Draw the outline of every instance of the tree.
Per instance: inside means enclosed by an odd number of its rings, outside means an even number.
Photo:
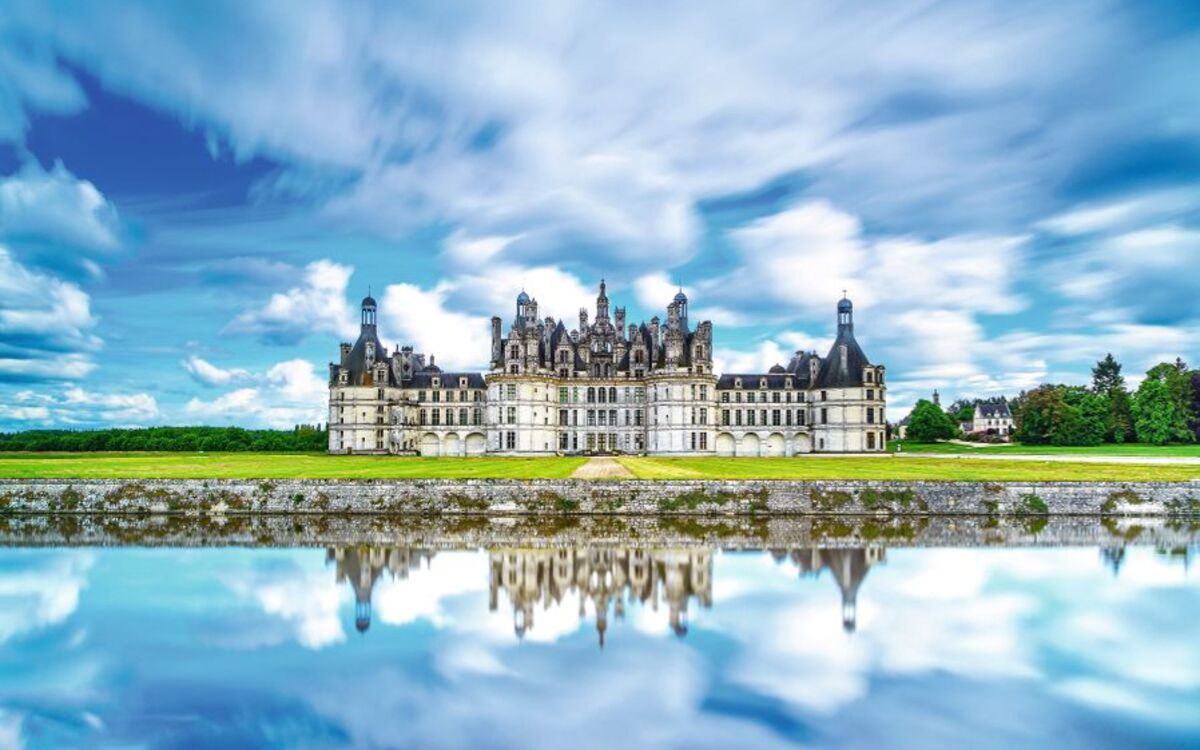
[[[1109,352],[1104,359],[1097,362],[1096,366],[1092,368],[1093,380],[1093,391],[1100,394],[1110,394],[1116,389],[1124,389],[1124,379],[1121,373],[1122,366]]]
[[[957,427],[950,417],[943,412],[940,406],[930,401],[923,399],[917,402],[910,415],[907,431],[907,437],[918,442],[931,442],[953,438],[957,433]]]
[[[1110,394],[1108,400],[1108,412],[1106,426],[1106,440],[1115,443],[1122,443],[1135,440],[1134,424],[1129,393],[1123,387],[1113,390]]]
[[[946,412],[955,423],[971,422],[974,417],[976,402],[965,398],[960,398],[951,404]]]
[[[1133,400],[1133,412],[1136,432],[1140,441],[1159,443],[1175,441],[1189,441],[1195,438],[1191,429],[1192,411],[1192,378],[1182,360],[1177,359],[1175,363],[1159,363],[1148,371]],[[1164,388],[1148,387],[1148,383],[1160,384]],[[1154,439],[1148,440],[1146,435],[1153,435]],[[1143,434],[1143,424],[1147,432]]]
[[[1200,370],[1195,370],[1191,372],[1191,389],[1192,393],[1191,398],[1191,424],[1194,441],[1200,442]]]
[[[1134,396],[1132,404],[1132,410],[1137,437],[1140,442],[1161,445],[1179,438],[1177,410],[1166,382],[1148,377],[1142,382]]]
[[[1053,427],[1049,439],[1054,445],[1069,446],[1085,446],[1098,445],[1103,441],[1106,430],[1107,404],[1104,397],[1085,391],[1080,398],[1073,401],[1069,395],[1064,394],[1064,401],[1066,405],[1059,414],[1058,421]]]
[[[1019,400],[1019,409],[1014,415],[1016,425],[1014,435],[1019,442],[1030,444],[1044,444],[1051,443],[1055,432],[1061,421],[1067,405],[1059,388],[1052,385],[1044,385],[1023,395]]]

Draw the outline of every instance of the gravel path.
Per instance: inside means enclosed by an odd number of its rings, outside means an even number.
[[[596,456],[591,458],[572,473],[571,478],[576,479],[634,479],[634,475],[624,466],[611,457]]]

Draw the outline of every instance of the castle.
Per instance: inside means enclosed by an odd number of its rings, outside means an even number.
[[[681,290],[667,306],[665,323],[657,315],[647,323],[627,325],[624,307],[610,308],[605,282],[601,280],[593,321],[582,308],[574,330],[551,317],[539,318],[537,301],[523,291],[516,297],[515,314],[505,334],[502,318],[491,318],[490,372],[446,372],[409,346],[386,350],[377,333],[377,304],[370,295],[362,301],[360,334],[355,344],[341,343],[339,362],[330,364],[329,452],[437,456],[623,453],[669,455],[788,456],[809,453],[881,452],[885,447],[885,367],[870,362],[854,337],[853,304],[845,297],[837,304],[837,337],[827,356],[798,350],[786,366],[778,364],[765,373],[716,375],[713,370],[713,326],[709,320],[690,326],[687,297]]]

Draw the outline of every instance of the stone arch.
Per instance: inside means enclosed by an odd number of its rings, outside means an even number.
[[[465,446],[467,455],[483,455],[486,451],[486,437],[481,433],[471,433],[466,436]]]
[[[733,456],[736,452],[736,443],[733,435],[727,432],[721,432],[716,437],[715,447],[717,456]]]
[[[447,433],[443,439],[443,455],[450,456],[458,456],[462,455],[462,441],[457,433]]]
[[[798,454],[813,453],[813,444],[811,435],[804,433],[798,433],[793,437],[794,447],[794,453]]]
[[[769,435],[765,445],[764,455],[769,456],[781,456],[785,455],[785,441],[784,436],[780,433],[773,433]]]
[[[737,455],[751,457],[760,455],[760,440],[757,434],[753,433],[748,433],[744,435],[738,448]]]
[[[419,452],[421,456],[437,456],[441,455],[441,441],[435,433],[430,432],[424,434],[421,438],[419,446]]]

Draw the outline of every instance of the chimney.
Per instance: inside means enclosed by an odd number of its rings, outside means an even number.
[[[340,363],[344,366],[353,346],[347,342],[342,342],[340,345]]]
[[[496,367],[500,366],[502,359],[502,339],[501,318],[494,316],[491,319],[491,356],[492,366]]]

